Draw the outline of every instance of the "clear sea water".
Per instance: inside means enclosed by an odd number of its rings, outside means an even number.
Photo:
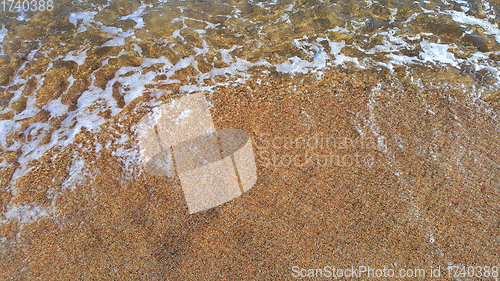
[[[4,186],[13,196],[17,195],[16,180],[25,175],[35,166],[29,164],[49,151],[56,151],[72,143],[82,130],[95,133],[104,128],[109,118],[127,118],[120,113],[158,104],[165,93],[181,94],[197,91],[213,92],[222,87],[232,87],[250,80],[261,81],[286,75],[300,80],[305,74],[322,80],[324,73],[334,68],[369,71],[378,76],[390,76],[408,80],[418,85],[447,84],[469,89],[471,96],[496,98],[500,81],[500,2],[496,0],[458,1],[451,0],[433,1],[229,1],[56,1],[52,11],[0,11],[0,170],[13,170]],[[24,220],[50,214],[50,210],[41,208],[35,204],[20,206],[8,203],[3,208],[4,220],[0,215],[0,223],[12,218]],[[84,173],[85,161],[75,158],[66,185],[74,185]],[[123,158],[126,167],[134,167],[138,158],[138,150],[117,149],[114,156]],[[127,135],[112,140],[116,145],[129,141]],[[140,99],[147,91],[148,100]]]

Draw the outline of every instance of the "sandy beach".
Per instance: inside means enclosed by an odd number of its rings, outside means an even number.
[[[63,3],[54,7],[60,14],[49,23],[50,13],[27,14],[28,21],[7,13],[12,22],[0,21],[1,52],[0,125],[0,280],[289,280],[307,278],[454,280],[497,280],[500,263],[500,132],[498,82],[499,33],[492,29],[480,40],[457,35],[465,47],[444,48],[475,13],[490,15],[494,9],[478,8],[463,16],[458,9],[442,12],[454,20],[443,27],[429,27],[434,35],[425,35],[425,27],[410,25],[403,33],[421,33],[422,38],[403,38],[418,49],[404,49],[397,55],[388,52],[359,54],[357,37],[392,23],[390,17],[420,20],[432,13],[411,6],[383,12],[380,3],[370,7],[371,20],[349,37],[333,26],[350,27],[343,15],[317,3],[306,13],[304,8],[286,3],[276,5],[236,4],[240,13],[222,4],[171,5],[169,10],[159,4],[125,4],[118,1],[100,10]],[[204,93],[215,128],[243,129],[250,137],[257,170],[257,181],[250,190],[227,203],[190,215],[179,176],[153,176],[143,170],[136,124],[156,107],[198,92]],[[29,32],[29,26],[47,30],[47,37]],[[250,21],[274,22],[260,29],[250,26]],[[380,33],[402,46],[393,33]],[[363,15],[363,4],[350,16]],[[486,21],[470,25],[487,29]],[[13,21],[24,22],[26,27],[13,25]],[[207,9],[208,16],[196,9]]]
[[[40,159],[29,173],[17,181],[21,187],[15,204],[34,202],[49,209],[55,206],[58,216],[24,224],[12,224],[2,227],[2,236],[8,239],[2,254],[2,279],[24,280],[29,279],[130,279],[177,280],[292,279],[292,266],[307,268],[366,266],[374,268],[441,268],[445,277],[449,265],[497,265],[499,260],[498,122],[494,117],[499,108],[481,101],[471,104],[466,96],[437,89],[430,91],[405,85],[383,87],[376,95],[372,90],[380,81],[368,73],[345,73],[332,71],[321,80],[301,78],[287,80],[280,77],[258,85],[251,82],[236,88],[222,89],[207,99],[215,106],[211,110],[216,127],[241,128],[251,134],[258,167],[258,182],[248,193],[228,203],[205,212],[189,215],[178,180],[141,174],[127,176],[112,155],[114,151],[112,146],[96,155],[91,150],[117,131],[103,131],[96,135],[81,133],[73,145],[64,149],[53,159],[49,153]],[[316,136],[339,138],[339,144],[309,149],[313,155],[371,156],[344,163],[317,161],[290,163],[286,159],[268,160],[269,155],[304,155],[307,149],[286,148],[279,138],[312,138]],[[76,189],[65,191],[54,203],[46,198],[61,189],[71,162],[67,161],[76,153],[89,160],[88,174],[80,178]],[[108,127],[123,128],[119,133],[133,135],[129,128],[140,117],[140,113],[129,117],[110,119]],[[360,131],[386,138],[381,146],[371,138],[363,147],[354,143],[361,137],[357,125],[362,123]],[[279,137],[274,145],[266,146],[266,141]],[[301,116],[300,111],[308,112],[309,117]],[[341,144],[345,137],[349,145]]]

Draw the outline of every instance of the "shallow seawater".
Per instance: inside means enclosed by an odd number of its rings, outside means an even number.
[[[415,183],[412,174],[423,174],[423,181],[454,175],[458,182],[496,187],[498,158],[485,150],[498,151],[498,121],[494,107],[498,104],[500,81],[500,1],[485,1],[271,1],[65,1],[53,1],[53,11],[0,11],[0,226],[5,227],[0,234],[2,256],[14,255],[11,248],[28,244],[21,233],[44,220],[55,223],[54,229],[75,223],[92,200],[113,194],[122,200],[143,201],[114,193],[113,189],[141,175],[140,154],[134,135],[135,125],[152,108],[176,97],[198,91],[206,92],[218,124],[247,129],[258,143],[260,134],[312,134],[311,130],[333,134],[385,136],[391,144],[378,143],[376,155],[383,155],[382,166],[397,175],[399,186],[407,186],[400,198],[410,205],[405,213],[425,217],[423,199],[410,186]],[[166,243],[156,253],[156,263],[178,258],[175,253],[188,250],[166,247],[204,239],[196,236],[181,242],[168,231]],[[188,226],[179,226],[188,218],[175,219],[165,216],[174,234],[187,236]],[[298,173],[313,177],[316,172],[300,170],[284,173],[281,184],[289,186]],[[406,135],[398,129],[413,129],[396,121],[401,120],[426,132]],[[426,168],[414,168],[411,164],[427,158],[436,160]],[[425,220],[425,235],[434,239],[438,232],[429,230],[432,223]],[[270,186],[276,170],[261,175]],[[120,183],[106,187],[106,172]],[[332,129],[333,125],[351,127],[352,132]],[[174,199],[167,197],[158,200],[158,206]],[[432,169],[443,171],[437,176],[427,174]],[[176,213],[172,206],[163,211],[169,214]],[[472,143],[485,145],[479,148],[468,147]],[[449,116],[439,113],[446,106]],[[284,130],[272,129],[274,122]],[[355,197],[351,187],[344,191]],[[420,223],[409,219],[404,224]],[[140,193],[140,186],[130,188]],[[134,217],[132,207],[127,216]],[[471,178],[467,171],[479,176]]]
[[[408,3],[393,1],[374,2],[370,1],[327,2],[315,1],[242,2],[234,1],[182,1],[138,2],[120,1],[88,3],[83,1],[55,2],[52,12],[4,12],[0,21],[2,38],[1,53],[2,66],[1,91],[2,145],[4,152],[17,152],[26,161],[37,158],[48,149],[71,142],[82,127],[95,130],[106,121],[106,116],[116,116],[147,90],[160,97],[165,91],[184,93],[200,90],[212,92],[218,87],[244,83],[248,80],[280,75],[313,74],[320,80],[324,71],[334,68],[366,69],[374,73],[402,78],[415,84],[450,83],[475,91],[472,95],[495,97],[500,80],[500,35],[498,6],[487,1],[428,1]]]
[[[162,93],[166,90],[185,92],[200,90],[213,91],[216,87],[242,83],[248,79],[280,74],[314,74],[320,79],[323,72],[334,67],[368,69],[374,72],[409,78],[413,83],[452,82],[474,88],[477,93],[496,91],[499,81],[500,34],[498,9],[496,5],[487,1],[443,1],[403,3],[398,1],[350,1],[343,3],[312,1],[246,2],[176,1],[162,1],[158,3],[139,3],[123,1],[89,3],[74,1],[55,4],[52,12],[4,12],[0,21],[2,38],[2,76],[1,87],[2,145],[6,151],[16,151],[26,144],[30,146],[23,155],[39,146],[34,140],[41,140],[49,134],[53,135],[50,144],[65,138],[71,140],[83,125],[90,130],[105,122],[99,115],[107,112],[113,117],[142,94],[144,90]],[[29,129],[37,132],[30,143],[7,141],[10,134],[28,126],[24,121],[38,114],[44,115],[43,122]],[[76,127],[71,131],[54,129],[56,123]]]

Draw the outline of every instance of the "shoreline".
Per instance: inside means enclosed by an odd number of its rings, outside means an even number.
[[[60,150],[55,157],[49,152],[38,160],[30,172],[17,180],[17,197],[5,191],[9,183],[2,182],[3,208],[27,206],[19,221],[13,220],[0,225],[0,236],[5,247],[0,253],[0,278],[14,277],[20,280],[63,278],[146,278],[157,280],[179,276],[183,279],[291,278],[293,266],[315,268],[331,265],[341,268],[362,265],[379,268],[393,264],[406,268],[423,268],[453,265],[491,266],[500,264],[498,217],[500,187],[499,146],[498,104],[473,98],[459,90],[424,88],[386,82],[363,71],[346,74],[333,70],[326,72],[320,81],[314,75],[291,78],[282,76],[257,83],[257,78],[235,87],[223,87],[205,96],[212,105],[211,114],[217,128],[237,128],[248,132],[255,145],[259,134],[295,138],[321,132],[326,135],[357,138],[361,135],[386,138],[385,147],[376,149],[377,160],[371,168],[357,165],[327,169],[315,167],[258,167],[258,182],[249,192],[223,205],[197,214],[189,215],[178,179],[155,177],[145,174],[133,161],[138,158],[133,127],[148,110],[151,96],[146,95],[133,102],[118,115],[110,118],[97,135],[85,130],[76,136],[74,143]],[[29,214],[37,214],[39,218],[30,223]],[[356,153],[356,148],[350,146],[345,153]],[[167,102],[171,97],[166,95],[159,99]],[[275,152],[287,152],[280,146]]]

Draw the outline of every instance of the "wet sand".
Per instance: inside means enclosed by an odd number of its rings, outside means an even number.
[[[220,88],[207,96],[215,125],[219,128],[236,128],[245,130],[252,137],[258,170],[258,181],[250,191],[228,203],[190,216],[177,178],[149,176],[138,167],[128,174],[112,154],[116,148],[112,145],[96,154],[92,148],[125,134],[131,137],[127,145],[136,146],[133,127],[147,111],[129,106],[115,118],[107,117],[108,122],[100,133],[81,132],[73,144],[61,149],[53,160],[54,151],[48,151],[29,173],[17,180],[18,194],[14,199],[7,189],[13,169],[2,170],[1,201],[19,204],[34,202],[50,210],[52,202],[50,194],[61,192],[55,201],[56,216],[40,219],[31,223],[12,222],[0,226],[0,236],[7,238],[0,253],[0,280],[293,280],[292,267],[311,268],[365,266],[395,269],[441,267],[442,275],[438,280],[450,280],[446,266],[500,266],[500,168],[500,138],[499,107],[495,101],[473,100],[470,95],[457,89],[422,88],[400,80],[363,71],[330,70],[319,80],[314,76],[286,76],[275,73],[260,83],[251,79],[244,85]],[[363,147],[352,145],[306,149],[285,147],[283,140],[319,136],[357,141],[363,138],[384,140]],[[266,155],[301,155],[307,152],[319,155],[367,156],[368,161],[323,164],[312,161],[306,165],[289,164],[283,157],[269,164]],[[89,165],[90,174],[74,184],[74,189],[62,191],[74,153],[93,163]],[[166,101],[181,94],[174,92],[162,98]],[[265,146],[265,140],[274,140],[276,145]],[[148,93],[138,100],[148,100]]]

